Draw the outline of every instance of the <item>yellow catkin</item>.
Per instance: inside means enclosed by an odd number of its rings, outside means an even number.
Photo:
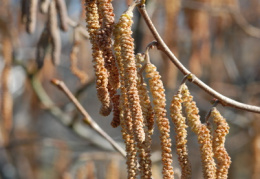
[[[68,17],[66,4],[64,0],[55,0],[56,2],[57,12],[59,16],[60,22],[60,26],[63,31],[67,31],[68,29],[68,25],[67,21]]]
[[[133,127],[135,135],[136,141],[142,143],[145,139],[145,135],[143,125],[144,127],[143,120],[142,111],[139,97],[137,87],[136,88],[137,82],[137,73],[135,61],[134,50],[134,42],[133,44],[134,39],[131,36],[132,32],[131,30],[133,13],[132,12],[132,8],[129,9],[129,10],[122,14],[116,27],[119,30],[115,33],[116,39],[118,44],[120,44],[120,54],[118,55],[122,56],[116,60],[121,59],[119,63],[123,69],[120,69],[121,73],[125,76],[124,81],[129,106],[133,120]]]
[[[95,72],[96,77],[96,81],[97,95],[102,104],[100,111],[100,114],[106,116],[110,114],[112,107],[108,90],[107,85],[108,87],[108,73],[106,67],[105,69],[105,64],[103,56],[101,51],[97,42],[97,36],[100,28],[98,10],[96,2],[96,0],[85,0],[86,5],[85,10],[86,8],[86,15],[87,29],[89,33],[90,37],[90,40],[92,44],[92,54]]]
[[[32,33],[35,31],[36,23],[37,16],[36,18],[37,12],[38,0],[29,0],[28,6],[29,4],[27,15],[26,28],[27,32],[31,34]]]
[[[223,117],[216,108],[213,108],[211,112],[210,116],[215,124],[216,124],[216,128],[213,135],[213,148],[214,156],[216,160],[217,165],[217,169],[216,176],[217,174],[217,179],[227,179],[228,177],[228,169],[230,168],[231,160],[231,159],[226,150],[224,144],[225,144],[226,136],[229,132],[229,126],[224,117],[223,119]]]
[[[98,42],[101,49],[103,53],[103,55],[105,62],[105,66],[107,69],[109,73],[109,80],[113,89],[118,89],[119,87],[119,75],[115,60],[115,58],[112,51],[112,37],[111,39],[113,29],[114,27],[114,18],[113,7],[111,1],[112,0],[98,0],[99,15],[102,20],[101,19],[100,23],[101,30],[99,31],[98,38]]]
[[[202,164],[204,178],[211,179],[217,178],[216,177],[216,165],[213,158],[212,138],[210,134],[210,130],[207,127],[207,126],[201,123],[199,114],[199,110],[196,105],[197,104],[193,101],[193,97],[190,93],[186,85],[184,83],[183,85],[181,94],[182,96],[183,104],[185,108],[185,111],[187,116],[188,124],[191,129],[198,137],[198,142],[200,146],[200,148]]]
[[[149,78],[149,84],[153,99],[154,109],[156,121],[158,127],[160,132],[160,136],[162,152],[162,159],[163,169],[162,173],[164,179],[170,179],[174,178],[174,174],[172,164],[171,142],[170,135],[170,128],[169,121],[166,117],[166,108],[165,110],[166,105],[165,90],[163,86],[163,84],[161,80],[161,76],[159,74],[156,70],[156,68],[153,64],[149,63],[148,62],[145,69],[146,73],[146,77]]]
[[[172,100],[170,109],[172,121],[173,121],[175,127],[174,127],[176,135],[175,140],[176,138],[176,147],[179,163],[180,164],[182,173],[181,178],[183,179],[187,179],[191,178],[191,166],[190,162],[188,158],[187,139],[187,132],[186,128],[188,127],[186,124],[185,118],[182,113],[182,96],[181,94],[182,86],[181,86],[176,95],[174,95]]]
[[[151,103],[148,93],[147,86],[143,79],[142,72],[141,74],[142,68],[142,64],[140,63],[144,61],[142,54],[137,54],[136,57],[136,66],[139,72],[138,75],[137,84],[138,94],[139,92],[140,103],[142,110],[144,119],[145,127],[145,142],[138,146],[139,150],[139,162],[140,166],[141,178],[145,178],[144,179],[153,177],[152,176],[152,168],[151,153],[151,149],[152,139],[151,137],[153,133],[154,116],[154,112]]]
[[[4,136],[4,144],[8,145],[7,144],[9,140],[9,135],[11,131],[13,123],[13,98],[8,85],[10,80],[10,76],[12,61],[12,48],[11,39],[7,37],[3,37],[3,56],[5,64],[1,75],[1,85],[2,89],[1,98],[1,108],[2,122],[1,126],[3,131],[2,132]]]
[[[52,61],[54,65],[58,65],[60,63],[61,45],[61,40],[58,27],[58,23],[56,7],[56,2],[54,1],[52,1],[49,6],[48,13],[48,27],[51,39],[52,49],[51,53],[52,59]]]
[[[144,81],[142,74],[138,73],[137,87],[138,89],[140,99],[140,103],[142,108],[142,110],[146,125],[149,131],[153,132],[154,124],[154,110],[153,110],[149,95],[148,94],[147,84]],[[143,67],[141,63],[142,62],[144,61],[143,57],[141,54],[137,54],[136,57],[136,64],[138,69],[141,70],[143,69]]]

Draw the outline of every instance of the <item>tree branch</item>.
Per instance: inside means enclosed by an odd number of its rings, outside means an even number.
[[[118,151],[121,155],[125,157],[126,155],[124,150],[99,126],[91,117],[84,108],[70,91],[64,83],[65,82],[55,79],[54,78],[51,82],[61,90],[74,104],[78,110],[84,117],[83,121],[98,133],[112,145],[114,149]]]
[[[106,142],[99,140],[103,138],[95,138],[91,133],[86,131],[86,128],[83,127],[81,123],[75,123],[71,126],[71,119],[67,116],[69,115],[65,115],[63,111],[54,104],[42,86],[36,75],[37,74],[30,74],[27,70],[25,66],[21,65],[24,68],[28,75],[30,79],[30,83],[35,93],[41,102],[51,113],[54,117],[58,119],[61,124],[69,128],[76,134],[82,138],[86,139],[97,146],[104,149],[109,150],[110,146],[105,145],[105,143]],[[125,157],[125,152],[117,143],[116,146],[120,151],[119,151],[122,156]],[[99,127],[100,128],[97,124],[95,125]],[[114,143],[116,143],[115,140]]]
[[[178,60],[178,59],[170,50],[161,37],[157,31],[150,18],[146,10],[145,5],[139,5],[138,8],[140,13],[144,19],[147,25],[154,37],[158,43],[158,49],[165,53],[169,58],[175,65],[184,75],[188,75],[192,73]],[[194,75],[192,75],[192,79],[188,79],[190,81],[199,87],[212,96],[218,99],[223,106],[228,106],[239,109],[252,112],[259,113],[260,113],[260,107],[246,104],[238,102],[223,95],[219,93],[207,85]]]

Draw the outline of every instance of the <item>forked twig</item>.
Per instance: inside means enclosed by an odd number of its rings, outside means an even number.
[[[115,150],[117,150],[121,155],[125,157],[126,155],[124,150],[101,128],[100,127],[91,117],[79,102],[75,97],[70,91],[64,83],[65,82],[56,79],[52,79],[54,80],[51,80],[52,84],[53,84],[59,88],[74,104],[79,111],[84,117],[84,122],[97,132],[111,144]]]
[[[161,37],[157,31],[147,12],[144,4],[142,4],[138,6],[138,8],[140,13],[144,19],[147,25],[154,37],[157,42],[158,42],[159,48],[162,52],[164,52],[180,71],[185,75],[191,74],[191,73],[179,60],[170,50]],[[218,99],[223,106],[228,106],[247,111],[258,113],[260,113],[260,107],[252,105],[250,105],[238,102],[219,93],[207,85],[198,78],[197,77],[193,75],[193,77],[190,81],[199,87],[212,96]]]

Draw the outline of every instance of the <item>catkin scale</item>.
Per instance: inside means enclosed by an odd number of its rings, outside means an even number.
[[[111,123],[111,126],[115,128],[119,126],[120,124],[120,106],[119,108],[120,100],[120,95],[114,95],[112,99],[113,103],[112,101],[113,105],[113,119]]]
[[[161,76],[159,74],[156,70],[156,68],[153,64],[149,63],[145,66],[146,77],[150,79],[149,80],[150,91],[151,91],[153,99],[155,118],[156,118],[156,122],[160,132],[160,136],[162,152],[162,160],[163,168],[162,175],[163,173],[163,178],[166,179],[174,178],[174,174],[172,164],[171,144],[170,133],[169,135],[170,129],[169,121],[166,117],[166,101],[163,84],[161,80]]]
[[[48,27],[51,41],[52,47],[51,55],[52,57],[52,61],[54,65],[58,65],[60,63],[61,45],[61,40],[59,32],[58,25],[57,13],[56,8],[55,1],[52,1],[49,6],[48,11]]]
[[[92,44],[92,54],[96,80],[97,95],[102,104],[101,108],[100,109],[100,114],[105,116],[109,115],[112,109],[112,107],[108,90],[108,73],[106,67],[105,69],[105,64],[102,52],[99,47],[98,40],[98,33],[100,28],[98,10],[96,2],[96,0],[86,0],[86,8],[85,6],[86,14],[87,29],[88,31],[90,36],[90,40]]]
[[[216,108],[213,108],[211,112],[210,116],[215,124],[216,124],[216,128],[213,135],[213,147],[214,157],[216,160],[217,165],[216,178],[219,179],[227,179],[228,177],[228,170],[230,166],[231,162],[231,159],[226,150],[224,144],[225,144],[226,136],[229,132],[229,126],[225,119],[223,117]]]
[[[182,113],[182,94],[181,96],[182,85],[179,89],[177,94],[173,96],[170,109],[172,121],[173,121],[175,127],[174,127],[176,135],[175,140],[176,138],[176,147],[179,163],[181,167],[182,173],[181,178],[183,179],[187,179],[191,178],[191,166],[190,162],[188,158],[187,139],[187,132],[186,128],[188,127],[186,124],[185,118]]]

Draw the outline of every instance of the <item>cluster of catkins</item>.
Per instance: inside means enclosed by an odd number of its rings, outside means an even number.
[[[122,130],[122,134],[126,147],[126,161],[128,174],[128,178],[137,178],[139,174],[143,178],[152,178],[151,163],[151,147],[154,122],[157,124],[160,134],[162,157],[162,170],[163,178],[168,179],[174,178],[174,174],[172,164],[172,158],[170,130],[170,126],[169,121],[166,116],[166,101],[165,92],[161,78],[155,66],[148,60],[143,59],[147,54],[134,54],[134,40],[132,37],[133,11],[135,4],[129,7],[120,17],[117,23],[114,22],[113,8],[110,0],[85,0],[85,4],[87,28],[92,46],[92,51],[93,63],[96,79],[97,96],[101,102],[100,115],[108,116],[113,111],[113,119],[111,123],[113,127],[121,126]],[[225,135],[222,128],[226,127],[222,124],[224,119],[216,124],[221,123],[220,129],[215,130],[216,135],[212,139],[210,131],[205,124],[201,124],[196,105],[186,86],[182,85],[177,95],[174,96],[171,108],[171,116],[175,126],[177,153],[179,157],[179,162],[182,169],[182,178],[191,178],[191,166],[188,158],[187,141],[186,121],[182,113],[182,105],[185,107],[188,123],[193,132],[198,135],[198,139],[200,144],[203,168],[205,178],[226,178],[230,162],[224,161],[228,157],[224,147]],[[144,79],[143,72],[148,81],[150,92],[153,100],[151,101],[148,93],[148,89]],[[217,159],[217,170],[213,156]],[[115,41],[112,45],[112,39]],[[228,128],[224,131],[228,132]],[[220,115],[213,115],[218,117]]]
[[[231,164],[231,160],[224,146],[225,138],[229,131],[229,126],[225,119],[223,118],[215,107],[211,109],[209,118],[211,118],[216,127],[214,131],[212,137],[210,128],[206,125],[201,123],[198,109],[195,102],[186,85],[182,84],[179,89],[176,95],[174,95],[171,106],[171,117],[173,122],[175,126],[176,140],[176,146],[177,150],[178,158],[182,171],[182,178],[191,178],[191,166],[188,158],[187,139],[187,132],[186,128],[189,126],[193,132],[197,135],[200,148],[201,158],[204,178],[208,178],[212,179],[216,178],[219,179],[228,178],[228,170]],[[185,109],[186,118],[184,116],[182,110],[182,105]],[[187,117],[187,121],[188,125],[186,125],[186,119]]]

